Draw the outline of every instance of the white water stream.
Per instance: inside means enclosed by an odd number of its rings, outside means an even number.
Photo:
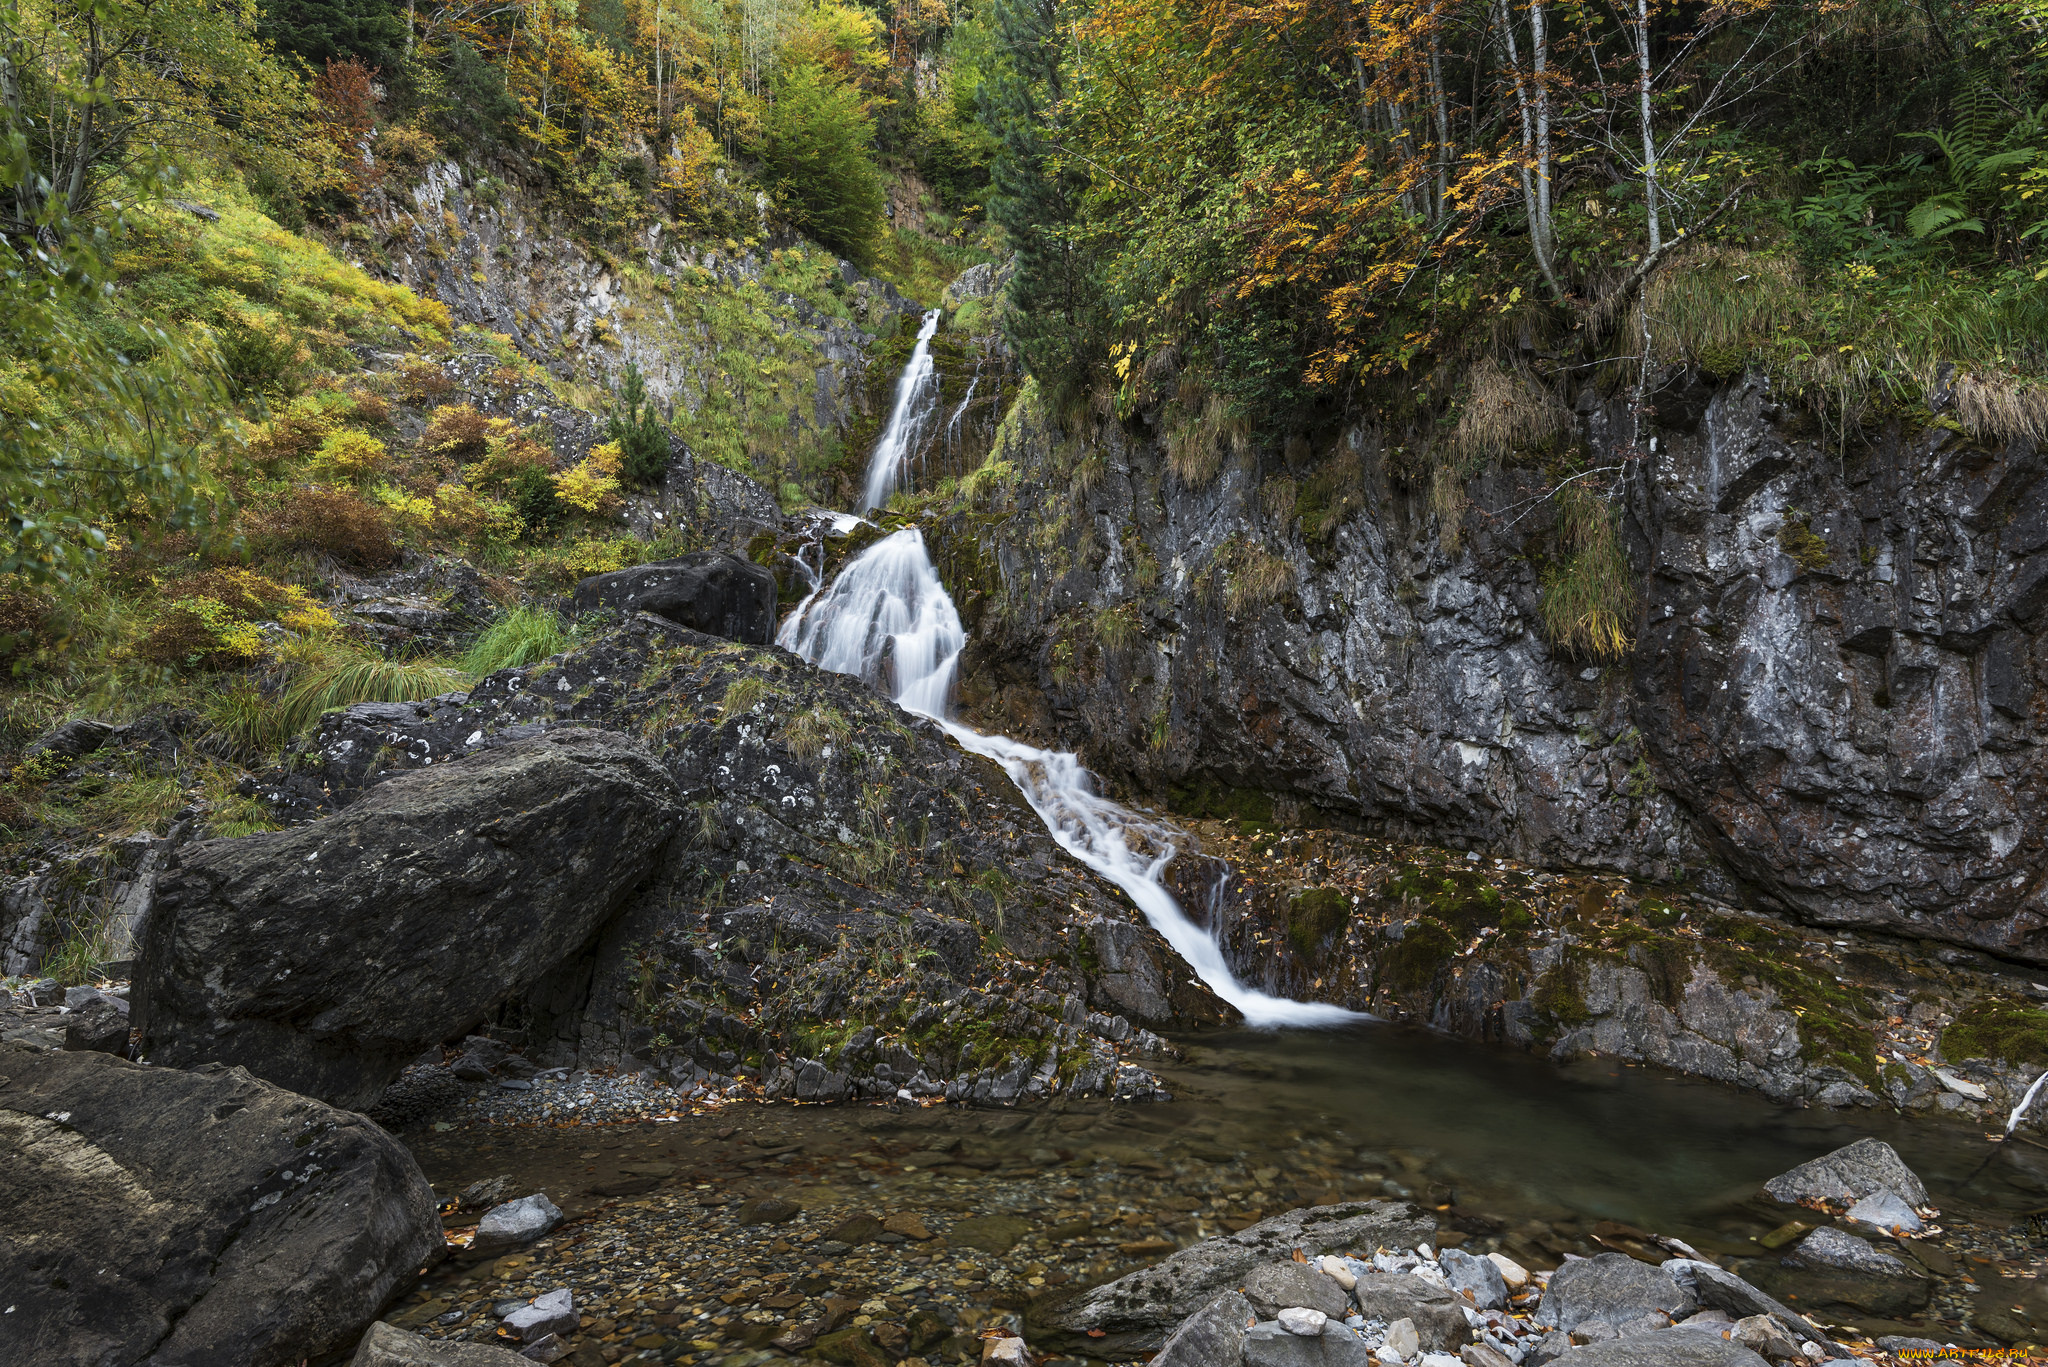
[[[891,414],[870,459],[861,511],[881,509],[904,480],[908,462],[917,452],[940,396],[929,348],[941,317],[939,309],[925,313],[912,355],[897,383]]]
[[[1216,939],[1189,920],[1160,877],[1176,851],[1174,832],[1096,794],[1091,776],[1072,753],[1047,751],[1000,736],[987,736],[950,719],[948,706],[965,634],[956,609],[927,553],[921,531],[907,527],[880,540],[847,564],[827,590],[812,595],[782,624],[777,643],[826,669],[861,677],[880,688],[905,709],[936,721],[965,748],[1000,763],[1064,849],[1123,888],[1151,924],[1209,987],[1254,1025],[1332,1025],[1361,1018],[1344,1008],[1277,997],[1246,987],[1233,974]]]

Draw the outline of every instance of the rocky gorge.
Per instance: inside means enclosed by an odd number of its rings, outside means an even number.
[[[621,528],[671,554],[581,578],[553,599],[576,626],[567,649],[433,696],[334,708],[234,793],[276,829],[221,835],[215,797],[118,850],[68,851],[8,885],[1,1117],[17,1132],[1,1183],[42,1233],[3,1255],[30,1361],[711,1362],[748,1367],[795,1355],[856,1367],[1040,1359],[1224,1367],[1886,1361],[1942,1343],[2037,1343],[2039,1077],[2048,987],[2029,902],[2031,448],[1901,423],[1834,468],[1760,382],[1674,374],[1659,394],[1657,459],[1629,469],[1632,551],[1649,569],[1640,641],[1626,666],[1594,669],[1545,644],[1536,600],[1551,515],[1513,466],[1474,479],[1454,535],[1432,525],[1362,427],[1324,454],[1233,461],[1196,486],[1133,426],[1056,414],[1025,384],[978,470],[859,517],[806,508],[675,441],[662,479],[620,510]],[[1238,1027],[1282,1006],[1338,1031],[1336,1048],[1390,1049],[1353,1011],[1576,1063],[1645,1064],[1874,1126],[1900,1113],[1929,1129],[1949,1230],[1916,1172],[1872,1138],[1773,1183],[1750,1171],[1655,1228],[1596,1213],[1612,1196],[1531,1197],[1497,1172],[1351,1118],[1249,1128],[1219,1119],[1219,1074],[1257,1075]],[[459,636],[496,609],[475,566],[429,562],[337,581],[335,606],[406,644]],[[168,713],[117,727],[80,717],[36,742],[51,783],[88,786],[111,764],[176,765],[189,721]],[[474,356],[445,365],[481,408],[545,422],[578,460],[600,431],[538,386],[497,385]],[[61,913],[84,903],[123,928],[127,951],[69,990],[41,975]],[[858,606],[830,589],[892,542],[915,573]],[[101,1246],[164,1271],[104,1299],[75,1256]],[[809,612],[861,628],[851,665],[788,630]],[[131,1129],[144,1111],[219,1140],[233,1164]],[[1598,449],[1621,415],[1581,395],[1577,417]],[[937,366],[925,420],[973,391]]]

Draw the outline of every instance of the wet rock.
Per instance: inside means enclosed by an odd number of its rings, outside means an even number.
[[[934,1237],[921,1218],[913,1213],[890,1214],[882,1223],[885,1232],[896,1234],[913,1241],[925,1241]]]
[[[1297,1210],[1262,1221],[1236,1233],[1200,1242],[1151,1267],[1068,1297],[1034,1303],[1028,1324],[1050,1338],[1089,1344],[1093,1356],[1156,1352],[1172,1327],[1221,1292],[1238,1287],[1251,1269],[1300,1249],[1308,1256],[1392,1247],[1413,1247],[1434,1235],[1434,1220],[1404,1203],[1377,1201]],[[1085,1336],[1091,1328],[1105,1331],[1100,1339]]]
[[[575,610],[582,613],[606,607],[624,614],[645,611],[706,634],[764,646],[773,643],[777,600],[775,576],[766,568],[731,552],[702,551],[674,560],[650,563],[584,579],[575,586],[570,599]]]
[[[1925,1222],[1911,1205],[1891,1191],[1881,1191],[1865,1197],[1849,1206],[1843,1217],[1848,1221],[1883,1233],[1912,1235],[1921,1233],[1925,1228]]]
[[[380,1321],[369,1327],[348,1367],[518,1367],[526,1360],[519,1354],[494,1345],[428,1339]]]
[[[173,1067],[207,1059],[238,1063],[283,1086],[345,1104],[366,1105],[424,1049],[472,1026],[501,1001],[535,983],[583,945],[652,869],[679,815],[674,782],[635,743],[611,732],[564,729],[388,779],[339,815],[295,829],[187,845],[161,883],[148,925],[134,995],[144,1057]]]
[[[1792,1169],[1765,1183],[1764,1193],[1781,1202],[1792,1203],[1813,1199],[1836,1206],[1848,1205],[1880,1192],[1890,1192],[1914,1207],[1928,1204],[1924,1185],[1889,1145],[1873,1138],[1865,1138]]]
[[[842,1221],[825,1236],[827,1241],[846,1244],[849,1248],[868,1242],[884,1231],[884,1222],[871,1215],[863,1213],[852,1216]]]
[[[978,1249],[999,1257],[1007,1254],[1032,1228],[1029,1221],[1016,1216],[992,1215],[970,1218],[956,1222],[947,1233],[948,1243]]]
[[[794,1219],[801,1211],[801,1206],[794,1202],[774,1197],[764,1197],[745,1202],[734,1214],[735,1223],[742,1225],[781,1224]]]
[[[549,1333],[530,1343],[520,1351],[519,1356],[524,1359],[551,1365],[569,1355],[571,1351],[570,1345],[556,1333]]]
[[[1798,1266],[1824,1267],[1878,1275],[1910,1275],[1915,1271],[1898,1258],[1879,1250],[1867,1240],[1830,1227],[1813,1230],[1793,1248],[1786,1258],[1788,1264]]]
[[[1832,1342],[1818,1326],[1742,1278],[1711,1263],[1688,1259],[1672,1259],[1662,1265],[1662,1269],[1679,1287],[1692,1295],[1700,1306],[1724,1311],[1733,1318],[1740,1319],[1759,1314],[1772,1314],[1785,1322],[1802,1341],[1813,1340],[1828,1348]]]
[[[1242,1363],[1247,1332],[1257,1317],[1251,1303],[1238,1291],[1222,1291],[1182,1322],[1164,1342],[1150,1367],[1238,1367]]]
[[[1460,1298],[1449,1290],[1409,1273],[1373,1273],[1360,1275],[1353,1293],[1361,1313],[1369,1320],[1375,1319],[1390,1323],[1399,1320],[1411,1321],[1424,1349],[1454,1351],[1470,1338]]]
[[[1729,1339],[1774,1362],[1800,1356],[1800,1346],[1787,1326],[1774,1315],[1761,1314],[1743,1318],[1734,1324],[1729,1332]]]
[[[1365,1343],[1347,1330],[1305,1337],[1291,1332],[1282,1323],[1264,1322],[1255,1325],[1246,1333],[1243,1348],[1243,1367],[1372,1367],[1372,1355]]]
[[[1576,1330],[1590,1321],[1600,1321],[1611,1327],[1656,1310],[1680,1319],[1698,1307],[1694,1296],[1679,1286],[1667,1273],[1621,1253],[1603,1253],[1592,1258],[1570,1262],[1552,1274],[1535,1316],[1540,1323],[1568,1331]]]
[[[1663,1334],[1615,1340],[1574,1348],[1547,1360],[1549,1367],[1771,1367],[1767,1360],[1742,1345],[1714,1336],[1676,1328]]]
[[[500,1203],[512,1180],[511,1174],[503,1174],[487,1179],[481,1179],[465,1188],[460,1197],[460,1204],[467,1209],[487,1209]]]
[[[1440,1251],[1438,1262],[1453,1291],[1462,1295],[1478,1309],[1498,1309],[1507,1305],[1508,1287],[1500,1268],[1488,1258],[1471,1255],[1455,1248]]]
[[[562,1221],[563,1214],[542,1192],[492,1207],[480,1221],[468,1251],[475,1255],[491,1255],[524,1245],[542,1237]]]
[[[1290,1308],[1308,1307],[1325,1316],[1341,1319],[1348,1310],[1347,1296],[1335,1282],[1306,1264],[1287,1261],[1263,1264],[1250,1270],[1244,1277],[1242,1291],[1262,1319],[1274,1318],[1277,1312]]]
[[[364,1118],[270,1086],[239,1069],[209,1067],[188,1071],[141,1067],[99,1052],[54,1052],[0,1043],[0,1208],[8,1211],[8,1236],[0,1241],[0,1286],[6,1287],[8,1342],[38,1345],[33,1359],[46,1367],[118,1367],[146,1361],[154,1367],[278,1367],[344,1348],[443,1245],[433,1194],[408,1151]]]
[[[565,1289],[557,1289],[546,1293],[502,1317],[500,1328],[517,1336],[525,1343],[532,1344],[549,1335],[574,1332],[578,1323],[572,1291]]]

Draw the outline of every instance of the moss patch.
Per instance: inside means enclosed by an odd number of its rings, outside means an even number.
[[[1340,931],[1349,918],[1349,904],[1343,893],[1334,888],[1324,887],[1303,891],[1290,900],[1287,915],[1288,935],[1297,952],[1306,957],[1313,956],[1330,936]]]
[[[1458,942],[1447,928],[1433,920],[1424,919],[1409,925],[1401,941],[1385,959],[1388,985],[1398,992],[1414,992],[1428,987],[1441,966],[1457,952]]]
[[[1590,1019],[1592,1014],[1586,1001],[1583,966],[1568,959],[1562,959],[1540,976],[1531,995],[1532,1004],[1544,1019],[1557,1026],[1568,1027],[1581,1024]]]
[[[1963,1011],[1941,1035],[1941,1050],[1948,1059],[1980,1058],[1997,1059],[2010,1063],[2048,1062],[2048,1011],[2000,1001],[1983,1001]]]

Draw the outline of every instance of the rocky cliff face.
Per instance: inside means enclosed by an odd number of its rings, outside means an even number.
[[[1027,397],[1004,428],[991,483],[955,508],[940,547],[973,630],[963,700],[981,723],[1078,744],[1092,765],[1189,810],[1256,811],[1511,854],[1537,863],[1607,869],[1778,908],[1816,924],[1858,925],[2044,963],[2038,665],[2048,565],[2048,481],[2031,442],[1969,440],[1952,420],[1892,421],[1841,446],[1755,378],[1723,386],[1678,374],[1659,391],[1645,459],[1629,460],[1627,405],[1586,390],[1575,412],[1592,467],[1619,467],[1641,607],[1626,660],[1605,669],[1554,650],[1539,625],[1542,566],[1557,555],[1556,514],[1534,472],[1509,466],[1470,482],[1463,517],[1447,525],[1388,472],[1389,454],[1368,429],[1350,429],[1322,456],[1238,460],[1201,488],[1177,479],[1150,429],[1091,418],[1076,430]]]

